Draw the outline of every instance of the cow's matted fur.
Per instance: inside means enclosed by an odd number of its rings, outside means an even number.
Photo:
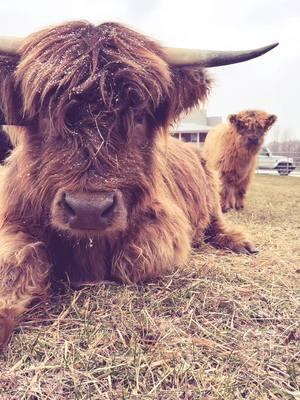
[[[276,120],[276,116],[267,113],[263,111],[253,110],[247,110],[228,116],[228,124],[219,124],[208,133],[204,144],[203,153],[209,164],[212,168],[218,171],[221,181],[221,201],[224,213],[233,207],[238,210],[244,208],[244,198],[256,168],[258,154],[261,148],[266,133]]]
[[[205,99],[209,90],[210,80],[200,67],[169,67],[159,45],[129,29],[117,24],[109,23],[96,26],[83,22],[74,22],[40,32],[29,37],[20,51],[20,58],[2,55],[2,107],[8,119],[16,112],[15,104],[20,102],[28,127],[10,127],[8,131],[15,147],[5,166],[0,171],[0,345],[5,343],[19,316],[36,297],[43,298],[47,295],[51,280],[67,276],[70,281],[77,284],[105,279],[114,279],[124,282],[142,283],[154,279],[186,262],[192,244],[198,244],[204,237],[216,246],[239,252],[253,252],[254,248],[241,232],[227,226],[222,217],[216,180],[197,150],[167,136],[167,126],[182,113]],[[66,221],[61,203],[65,192],[94,203],[98,197],[112,192],[117,196],[118,207],[110,225],[102,229],[72,229]]]

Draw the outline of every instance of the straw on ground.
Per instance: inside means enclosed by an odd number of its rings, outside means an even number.
[[[0,355],[0,399],[18,400],[25,399],[160,399],[164,400],[177,399],[251,399],[255,400],[280,399],[300,399],[300,284],[300,182],[299,178],[256,175],[244,212],[230,212],[228,219],[245,227],[261,252],[254,256],[236,255],[229,252],[213,249],[206,245],[191,254],[189,264],[157,283],[139,287],[122,286],[112,283],[104,283],[78,291],[58,290],[46,304],[38,305],[26,316],[6,352]]]

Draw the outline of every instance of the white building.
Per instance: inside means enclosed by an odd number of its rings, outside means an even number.
[[[195,143],[201,146],[204,142],[207,134],[210,129],[223,121],[220,116],[207,117],[207,113],[206,109],[197,108],[180,120],[178,124],[172,129],[172,135],[182,141]]]

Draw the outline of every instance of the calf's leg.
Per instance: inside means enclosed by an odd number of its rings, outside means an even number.
[[[43,243],[38,241],[26,233],[20,231],[15,227],[2,227],[0,231],[0,348],[7,343],[12,332],[17,323],[19,317],[23,313],[34,298],[42,298],[46,295],[49,285],[48,275],[51,266],[49,262],[45,246]]]
[[[241,188],[238,188],[235,195],[236,196],[235,209],[238,210],[243,209],[244,207],[245,190]]]
[[[235,208],[236,201],[235,196],[235,191],[233,186],[232,186],[228,183],[224,183],[222,192],[221,197],[221,199],[222,211],[225,212],[229,211],[230,209]]]

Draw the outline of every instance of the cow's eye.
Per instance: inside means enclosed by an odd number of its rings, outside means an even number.
[[[134,121],[136,125],[137,124],[144,125],[146,121],[145,115],[141,114],[142,115],[138,115],[134,117]]]
[[[140,147],[145,145],[145,141],[146,143],[148,139],[148,131],[149,129],[147,121],[147,117],[144,115],[139,115],[134,118],[134,125],[132,133],[133,134],[132,139],[134,143]]]
[[[72,127],[74,125],[79,122],[80,118],[80,116],[79,101],[75,100],[72,100],[69,104],[66,110],[65,117],[65,121],[67,125]]]
[[[245,126],[244,122],[240,121],[237,121],[236,125],[237,129],[241,132],[240,133],[245,130],[246,126]]]

